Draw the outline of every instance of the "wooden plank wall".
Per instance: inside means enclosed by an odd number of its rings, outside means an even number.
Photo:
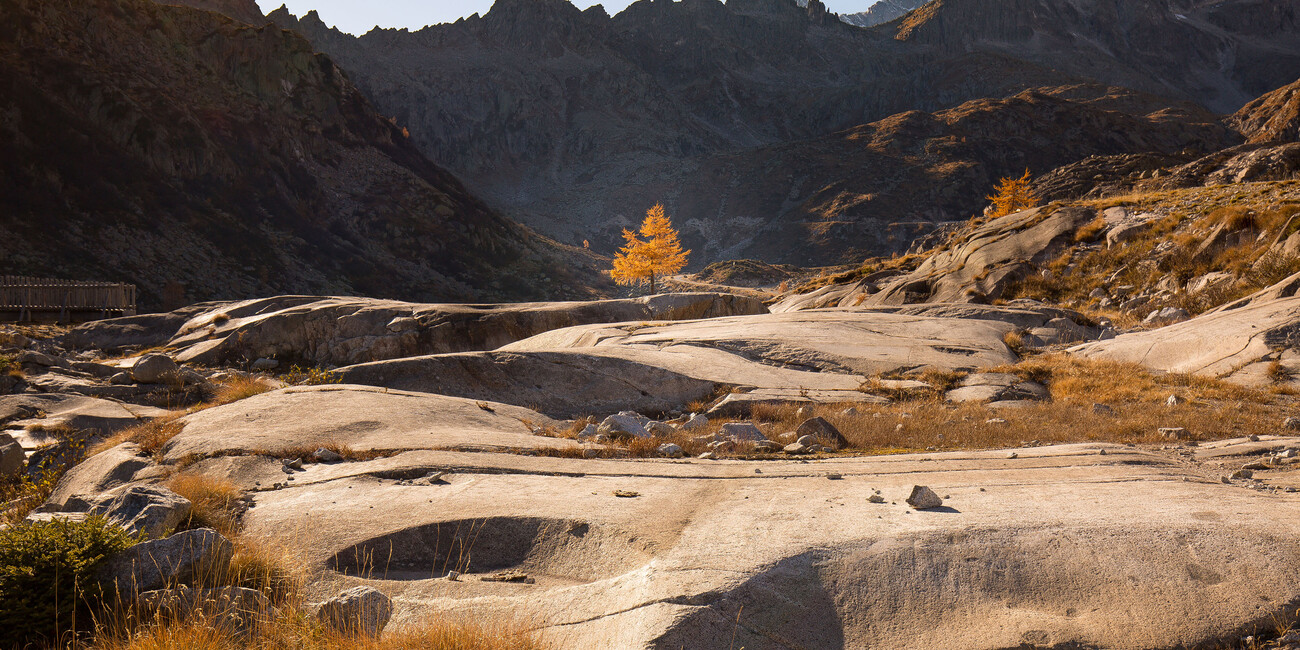
[[[129,315],[136,313],[136,287],[132,284],[78,281],[14,276],[0,276],[0,309],[6,310],[35,311],[114,311]]]

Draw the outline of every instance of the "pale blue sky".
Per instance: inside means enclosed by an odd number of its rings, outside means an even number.
[[[493,0],[256,0],[266,14],[285,4],[294,15],[301,16],[313,9],[317,10],[323,21],[346,32],[359,35],[376,26],[418,29],[427,25],[454,21],[458,18],[476,13],[485,14],[490,8]],[[864,10],[876,0],[823,0],[830,10],[837,13],[854,13]],[[601,3],[611,15],[625,8],[632,0],[573,0],[575,5],[583,9]]]

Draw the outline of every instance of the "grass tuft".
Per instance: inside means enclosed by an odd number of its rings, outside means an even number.
[[[190,501],[192,505],[191,513],[187,521],[181,524],[180,529],[211,528],[229,537],[237,533],[239,529],[239,518],[243,511],[242,491],[234,484],[223,479],[199,474],[181,474],[171,478],[166,484],[169,489]]]
[[[136,443],[142,452],[151,455],[156,455],[167,442],[182,432],[185,423],[177,421],[186,414],[178,411],[119,431],[93,447],[88,455],[97,454],[127,442]]]
[[[261,379],[244,377],[238,377],[222,381],[214,394],[213,399],[195,410],[228,404],[273,390],[273,386]]]

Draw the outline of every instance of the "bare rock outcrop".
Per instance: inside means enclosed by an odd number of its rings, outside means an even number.
[[[394,600],[393,624],[471,608],[476,616],[518,615],[549,631],[551,641],[565,648],[688,647],[706,650],[849,647],[975,650],[1024,646],[1116,648],[1193,647],[1247,634],[1300,597],[1300,509],[1294,494],[1269,494],[1208,481],[1179,459],[1120,445],[1081,444],[1021,449],[1017,459],[996,451],[844,458],[834,462],[665,460],[624,461],[423,452],[323,468],[320,479],[260,493],[245,520],[249,535],[310,528],[297,547],[304,559],[339,573],[351,584],[392,589],[392,575],[402,576],[403,597]],[[449,485],[404,485],[390,477],[418,475],[433,468],[452,471]],[[928,486],[944,507],[918,511],[904,503],[916,484]],[[528,585],[482,583],[502,573],[532,580]],[[456,553],[469,530],[475,540],[471,553]],[[458,583],[441,579],[450,569],[461,574]],[[828,487],[828,469],[843,479]]]
[[[826,399],[859,389],[871,374],[929,368],[966,369],[1010,363],[1018,358],[1001,339],[1016,326],[992,320],[936,318],[843,310],[823,310],[674,322],[646,322],[585,325],[551,331],[486,352],[433,355],[360,364],[336,371],[344,382],[526,405],[558,418],[629,410],[656,412],[680,409],[693,400],[712,399],[722,387],[752,386],[760,399],[804,393]],[[845,401],[881,401],[875,396]]]
[[[424,449],[455,449],[501,451],[515,449],[570,449],[576,446],[571,440],[533,435],[541,427],[556,425],[550,418],[526,408],[476,400],[343,384],[311,387],[293,387],[257,395],[229,405],[207,409],[181,419],[185,429],[162,448],[163,459],[172,463],[191,456],[219,456],[254,452],[286,455],[304,447],[337,446],[361,453]]]
[[[768,309],[757,299],[728,294],[702,293],[677,293],[622,300],[495,304],[418,304],[376,299],[291,296],[206,305],[202,310],[186,309],[190,317],[181,323],[168,314],[156,316],[169,327],[150,324],[146,317],[100,321],[80,326],[64,338],[69,345],[105,349],[122,340],[138,341],[135,328],[144,328],[157,337],[142,344],[167,346],[179,361],[204,365],[243,364],[264,358],[309,365],[338,366],[426,354],[488,350],[553,329],[589,323],[678,320],[765,313]]]
[[[1247,138],[1248,143],[1300,142],[1300,80],[1257,98],[1239,110],[1228,119],[1229,123]]]
[[[896,305],[921,302],[985,302],[1000,298],[1009,285],[1036,271],[1034,263],[1043,261],[1071,240],[1075,232],[1098,216],[1092,211],[1074,206],[1059,209],[1037,208],[994,219],[977,228],[950,248],[933,253],[915,271],[893,280],[878,292],[867,297],[864,305]]]
[[[1267,367],[1276,361],[1289,372],[1300,368],[1300,296],[1249,303],[1233,308],[1203,314],[1195,318],[1156,329],[1121,334],[1113,339],[1083,344],[1070,349],[1070,353],[1084,357],[1137,363],[1156,371],[1190,373],[1253,385],[1271,384]]]

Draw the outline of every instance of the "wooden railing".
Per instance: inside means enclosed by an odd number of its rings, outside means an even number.
[[[132,284],[78,281],[14,276],[0,276],[0,312],[16,312],[19,321],[33,320],[36,313],[52,317],[56,312],[60,321],[68,321],[74,314],[81,315],[95,313],[105,316],[136,315],[136,287]]]

